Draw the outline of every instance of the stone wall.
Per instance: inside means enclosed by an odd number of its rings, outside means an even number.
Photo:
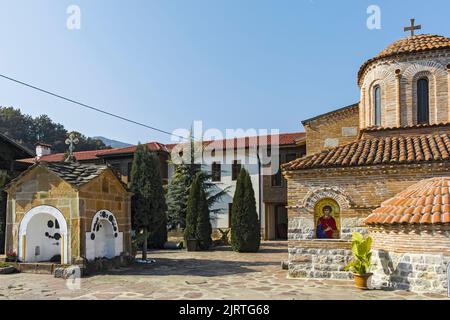
[[[359,110],[357,106],[340,111],[337,111],[333,113],[318,117],[316,119],[309,121],[304,125],[307,137],[306,148],[307,155],[311,155],[320,152],[325,149],[342,145],[353,142],[357,139],[359,132]]]
[[[372,287],[386,287],[417,292],[425,292],[446,293],[447,289],[447,278],[448,280],[447,267],[450,262],[450,227],[442,225],[434,226],[416,226],[398,225],[394,226],[370,227],[370,235],[374,238],[373,265]]]
[[[79,216],[77,192],[73,187],[55,175],[50,173],[45,169],[41,167],[37,167],[22,178],[21,183],[11,188],[8,192],[6,232],[6,250],[13,250],[20,256],[18,240],[20,222],[26,213],[34,207],[45,205],[57,208],[63,215],[67,222],[68,229],[73,236],[69,241],[69,249],[73,254],[77,254],[76,244],[79,241],[79,228],[78,224],[72,222],[77,220]],[[74,248],[71,244],[75,244]]]
[[[126,253],[131,253],[131,203],[130,194],[124,188],[110,170],[105,170],[101,176],[82,186],[79,191],[80,207],[80,229],[82,240],[80,244],[81,252],[85,254],[85,234],[90,231],[92,220],[96,213],[102,210],[107,210],[114,214],[117,220],[119,232],[123,232],[123,248]]]
[[[312,240],[294,241],[290,240],[289,245],[288,276],[294,278],[318,278],[341,279],[351,279],[352,275],[348,271],[344,271],[344,267],[348,264],[352,257],[350,245],[349,241],[329,240]]]

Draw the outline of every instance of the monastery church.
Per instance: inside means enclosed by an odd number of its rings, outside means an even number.
[[[362,65],[357,76],[360,93],[360,103],[303,121],[307,136],[307,155],[282,166],[283,173],[288,182],[289,256],[289,277],[346,279],[352,276],[344,268],[351,258],[351,234],[356,231],[373,236],[374,275],[371,283],[376,286],[421,291],[446,292],[447,280],[447,268],[450,259],[450,38],[431,34],[413,35],[417,27],[412,26],[412,35],[395,42]],[[329,215],[333,219],[323,219]]]

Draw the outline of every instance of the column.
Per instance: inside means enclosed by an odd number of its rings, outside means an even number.
[[[399,127],[401,126],[401,71],[402,70],[398,69],[395,71],[396,77],[396,88],[397,92],[396,103],[396,126]]]

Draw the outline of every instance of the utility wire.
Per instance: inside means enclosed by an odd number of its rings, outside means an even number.
[[[80,102],[63,96],[43,89],[27,83],[18,80],[7,76],[0,73],[0,77],[22,85],[27,87],[55,97],[69,102],[83,107],[89,109],[102,113],[121,120],[140,126],[159,132],[165,134],[183,139],[188,140],[188,138],[182,136],[176,135],[167,131],[133,120],[124,117],[86,104]]]

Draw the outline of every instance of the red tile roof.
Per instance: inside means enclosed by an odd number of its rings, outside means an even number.
[[[100,150],[73,152],[75,157],[78,161],[86,161],[95,160],[107,157],[132,154],[136,151],[137,145],[128,147]],[[217,146],[222,146],[227,147],[229,142],[233,147],[240,146],[242,142],[247,147],[255,141],[248,137],[244,138],[241,138],[225,140],[205,141],[204,144],[211,145],[217,144]],[[280,134],[278,137],[279,141],[279,145],[284,146],[294,144],[299,140],[305,138],[305,132],[298,132],[296,133],[292,133]],[[156,142],[150,142],[145,145],[152,151],[159,151],[168,152],[178,144],[167,144],[167,145]],[[57,153],[44,156],[40,158],[40,161],[51,162],[59,162],[64,161],[64,153]],[[28,163],[34,163],[36,159],[34,158],[20,159],[19,162]],[[268,136],[268,143],[272,142],[271,136]],[[265,144],[261,138],[258,142]]]
[[[362,65],[358,74],[358,80],[360,81],[363,74],[368,65],[373,62],[384,58],[397,56],[401,55],[421,52],[434,50],[441,49],[445,49],[450,48],[450,38],[442,36],[437,35],[425,34],[421,34],[423,35],[418,35],[401,39],[393,43],[381,52],[375,57],[369,60]]]
[[[450,134],[444,132],[443,134],[407,136],[382,137],[362,139],[345,145],[326,150],[316,154],[297,159],[282,166],[285,171],[305,170],[318,168],[363,166],[389,164],[404,164],[440,161],[450,161]]]
[[[277,135],[259,136],[237,138],[216,140],[210,141],[203,141],[203,144],[209,148],[230,148],[243,147],[247,148],[251,145],[256,144],[261,146],[264,145],[271,145],[278,139],[277,143],[281,146],[295,145],[299,141],[307,137],[305,132],[296,132],[294,133],[285,133]],[[177,144],[169,144],[165,146],[171,151]]]
[[[79,161],[87,161],[100,159],[105,156],[134,153],[137,147],[138,146],[130,146],[132,147],[119,148],[99,150],[85,151],[74,152],[75,158]],[[40,161],[45,162],[60,162],[64,161],[65,153],[57,153],[43,156],[40,159]],[[164,145],[156,142],[151,142],[146,144],[148,148],[152,151],[161,151],[159,150],[167,151]],[[37,158],[29,158],[25,159],[17,160],[17,161],[25,163],[34,163]]]
[[[365,223],[369,225],[380,224],[433,224],[450,223],[450,177],[440,177],[421,181],[411,186],[394,197],[384,202],[379,208],[375,209],[369,217],[365,219]]]

